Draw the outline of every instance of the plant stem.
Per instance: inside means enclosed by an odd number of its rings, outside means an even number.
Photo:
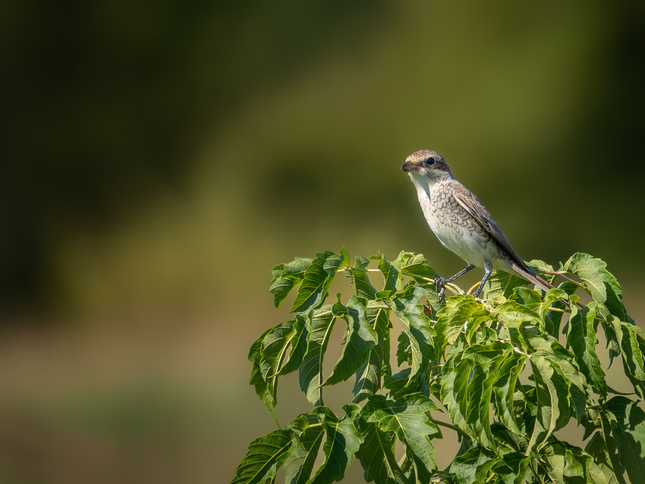
[[[455,431],[460,434],[466,436],[470,437],[469,435],[460,428],[451,424],[439,420],[433,419],[431,418],[430,420],[435,423],[435,424],[440,425]]]

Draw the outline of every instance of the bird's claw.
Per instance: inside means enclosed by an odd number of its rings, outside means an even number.
[[[435,290],[438,294],[439,296],[439,300],[442,301],[444,296],[445,290],[445,285],[446,281],[444,278],[440,277],[434,280]]]

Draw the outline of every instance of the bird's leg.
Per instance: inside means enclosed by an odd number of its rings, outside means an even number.
[[[491,263],[490,262],[486,260],[485,263],[485,273],[483,278],[480,284],[477,289],[472,293],[473,297],[478,297],[482,290],[484,285],[490,276],[492,272],[493,268]]]
[[[468,264],[468,266],[451,277],[446,279],[439,277],[434,280],[435,287],[435,291],[438,292],[440,300],[442,299],[445,291],[445,284],[453,281],[464,274],[468,272],[475,267],[473,264]]]

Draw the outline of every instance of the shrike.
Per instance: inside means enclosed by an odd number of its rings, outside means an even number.
[[[467,267],[448,279],[439,278],[434,282],[438,291],[440,286],[442,296],[445,282],[451,282],[475,267],[484,268],[485,274],[473,296],[478,297],[493,268],[515,274],[545,290],[555,287],[533,272],[515,252],[497,224],[483,205],[472,192],[454,178],[444,158],[434,151],[422,150],[411,154],[402,166],[402,170],[408,173],[417,191],[418,199],[427,222],[434,234],[445,247],[459,256],[467,263]]]

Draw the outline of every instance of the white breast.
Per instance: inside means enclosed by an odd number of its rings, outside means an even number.
[[[418,199],[427,222],[434,234],[444,246],[470,264],[480,267],[484,267],[484,260],[491,260],[491,250],[490,237],[479,228],[475,226],[473,220],[470,226],[453,222],[455,216],[470,218],[454,200],[447,200],[439,207],[431,201],[431,190],[442,188],[430,185],[423,180],[419,181],[410,176],[417,190]]]

